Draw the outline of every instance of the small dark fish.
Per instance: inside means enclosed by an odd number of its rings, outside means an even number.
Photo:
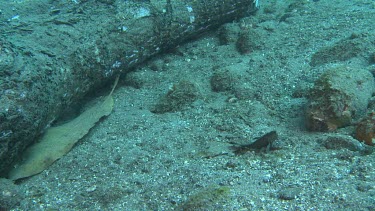
[[[231,148],[235,154],[243,154],[248,151],[260,150],[264,148],[271,149],[272,149],[272,143],[279,138],[276,132],[277,131],[271,131],[262,136],[252,143],[250,144],[235,146],[231,146]]]

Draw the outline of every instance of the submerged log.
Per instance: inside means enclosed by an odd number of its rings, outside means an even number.
[[[205,0],[199,1],[193,0],[173,1],[169,0],[127,1],[101,0],[97,1],[77,0],[72,1],[60,0],[55,1],[43,0],[41,1],[7,1],[2,4],[0,22],[0,176],[6,176],[13,163],[18,159],[27,146],[33,143],[54,120],[64,115],[64,109],[79,101],[83,96],[110,81],[117,75],[127,71],[155,55],[178,45],[224,23],[228,22],[247,15],[256,10],[257,0]]]

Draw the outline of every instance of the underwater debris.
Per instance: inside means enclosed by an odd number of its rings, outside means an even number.
[[[272,150],[273,147],[272,146],[273,142],[278,139],[278,135],[276,131],[271,131],[260,137],[256,139],[257,140],[250,144],[236,146],[232,146],[230,147],[236,155],[238,155],[246,153],[248,151],[256,151],[265,148],[268,150]]]

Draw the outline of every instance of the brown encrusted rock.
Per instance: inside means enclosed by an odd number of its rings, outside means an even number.
[[[314,87],[309,94],[309,100],[306,111],[306,126],[311,131],[333,131],[341,127],[349,125],[353,119],[357,119],[365,114],[367,106],[375,87],[374,80],[372,74],[366,70],[350,68],[341,66],[328,69],[315,83]]]
[[[356,139],[363,142],[368,145],[374,145],[375,133],[375,113],[373,112],[371,112],[368,116],[364,118],[359,122],[358,123],[356,127],[355,136]]]

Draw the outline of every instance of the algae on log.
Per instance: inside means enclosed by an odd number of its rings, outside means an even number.
[[[154,55],[174,47],[205,32],[222,24],[247,15],[256,9],[254,0],[234,0],[200,1],[191,0],[175,1],[168,0],[132,1],[71,1],[59,0],[53,1],[42,0],[38,1],[6,1],[2,3],[0,22],[1,26],[0,44],[0,94],[0,176],[5,176],[11,167],[12,163],[17,160],[28,145],[34,142],[52,121],[60,116],[65,108],[78,101],[89,92],[109,82],[116,74],[127,71]]]

